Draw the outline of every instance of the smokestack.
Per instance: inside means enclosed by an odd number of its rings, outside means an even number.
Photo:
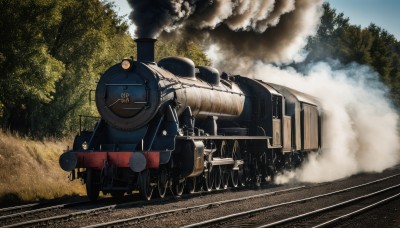
[[[137,61],[142,62],[155,62],[155,54],[154,47],[155,43],[157,40],[156,39],[148,38],[139,38],[134,41],[137,43]]]

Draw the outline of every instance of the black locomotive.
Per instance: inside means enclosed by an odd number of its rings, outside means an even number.
[[[170,187],[175,195],[180,195],[184,191],[193,192],[201,188],[207,190],[225,188],[229,185],[235,187],[249,183],[258,184],[262,181],[272,179],[275,174],[283,169],[298,166],[309,152],[318,151],[321,146],[321,113],[319,104],[313,97],[286,87],[265,82],[237,75],[220,74],[215,68],[195,65],[190,59],[178,57],[168,57],[154,63],[154,39],[137,39],[137,61],[126,59],[110,68],[101,76],[96,89],[96,104],[101,117],[93,131],[82,131],[76,136],[72,150],[66,151],[60,158],[60,164],[63,169],[71,172],[72,179],[82,178],[86,184],[87,194],[91,200],[97,200],[100,191],[113,196],[120,196],[138,189],[142,196],[149,201],[154,190],[163,198]]]

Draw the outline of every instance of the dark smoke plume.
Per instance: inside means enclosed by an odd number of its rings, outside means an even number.
[[[155,38],[161,35],[167,37],[182,36],[186,38],[199,40],[206,47],[214,43],[219,46],[223,56],[236,56],[242,59],[258,59],[268,63],[281,63],[293,61],[298,55],[299,51],[305,44],[308,36],[313,35],[319,23],[319,19],[323,0],[202,0],[127,0],[133,9],[130,17],[137,26],[136,36],[146,38]]]

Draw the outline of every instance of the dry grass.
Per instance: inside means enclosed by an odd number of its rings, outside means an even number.
[[[64,149],[71,144],[71,140],[61,140],[59,141],[48,139],[41,141],[36,141],[12,135],[8,133],[4,133],[0,131],[0,205],[12,203],[20,201],[34,201],[44,199],[51,199],[61,197],[67,195],[81,195],[85,194],[83,185],[78,181],[69,182],[68,177],[68,173],[62,170],[59,166],[58,160]]]

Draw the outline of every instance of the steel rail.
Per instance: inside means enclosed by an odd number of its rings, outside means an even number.
[[[0,209],[0,212],[5,212],[17,210],[28,208],[29,208],[41,205],[41,203],[31,203],[33,204],[28,204],[24,205],[16,206],[11,207],[3,208]]]
[[[150,203],[154,203],[154,199],[153,201],[140,201],[118,204],[111,205],[78,212],[69,213],[69,214],[62,215],[39,219],[23,222],[15,224],[11,224],[3,227],[15,227],[31,225],[38,224],[47,224],[51,221],[55,221],[70,220],[77,217],[92,214],[97,214],[102,212],[100,211],[110,211],[116,208],[143,204]],[[93,225],[87,227],[98,227],[123,223],[126,223],[130,221],[139,221],[143,219],[148,219],[152,217],[158,217],[172,213],[182,211],[187,211],[206,207],[210,207],[227,203],[254,198],[277,194],[283,192],[293,191],[294,190],[304,188],[304,186],[297,187],[278,191],[255,195],[248,197],[244,197],[237,199],[228,200],[216,202],[211,203],[197,206],[178,209],[136,217],[99,224]],[[347,190],[383,181],[400,175],[400,174],[397,174],[357,186],[352,187],[347,189]],[[216,191],[212,191],[210,192],[203,192],[206,194],[212,194]],[[158,199],[165,202],[168,198]],[[223,190],[215,190],[218,191],[225,191]],[[180,197],[182,199],[184,195]],[[171,198],[177,198],[172,196]]]
[[[315,196],[287,202],[272,205],[247,211],[242,212],[228,215],[217,218],[212,219],[197,223],[191,224],[183,227],[197,227],[218,224],[228,220],[235,219],[246,216],[269,210],[275,208],[308,201],[315,199],[333,195],[351,190],[363,187],[377,183],[396,177],[400,175],[400,174],[396,174],[391,176],[373,181],[359,185],[347,188],[340,190],[327,193]]]
[[[230,189],[221,189],[219,190],[215,190],[208,192],[196,192],[191,194],[183,195],[178,197],[174,196],[171,196],[167,198],[151,200],[152,201],[139,201],[110,205],[92,209],[61,215],[44,218],[27,221],[13,224],[10,224],[6,226],[0,226],[2,228],[26,226],[32,226],[36,224],[41,224],[39,225],[48,224],[49,222],[56,221],[71,220],[78,217],[93,214],[98,214],[104,211],[110,211],[117,208],[121,208],[125,207],[138,205],[149,204],[159,201],[162,202],[178,198],[192,197],[196,195],[203,194],[201,195],[208,194],[214,194],[225,191]],[[268,194],[274,194],[278,192],[272,192]],[[297,187],[298,188],[302,188],[305,186]]]
[[[154,201],[155,200],[151,201],[138,201],[125,203],[115,204],[110,205],[91,209],[80,211],[70,213],[61,215],[54,216],[38,219],[28,221],[12,224],[10,224],[6,226],[1,226],[1,228],[28,226],[33,226],[37,224],[41,225],[46,224],[50,222],[59,221],[70,220],[84,216],[86,216],[92,214],[98,214],[104,212],[110,211],[116,208],[123,207],[138,205],[142,204],[153,203]],[[90,201],[85,201],[86,203],[90,203]],[[162,200],[166,200],[165,198],[163,199],[159,199]]]
[[[12,224],[5,226],[1,227],[3,228],[16,227],[29,226],[33,226],[38,224],[40,225],[47,224],[51,221],[57,221],[70,220],[70,219],[78,217],[82,215],[87,215],[92,214],[99,213],[102,211],[109,211],[113,209],[117,206],[115,203],[114,205],[106,206],[98,208],[91,209],[78,212],[75,212],[67,214],[49,217],[38,219],[23,222]]]
[[[391,190],[400,187],[400,184],[398,184],[372,193],[358,197],[349,200],[336,204],[309,212],[299,215],[288,218],[271,223],[265,225],[259,226],[259,228],[270,227],[281,225],[285,224],[286,223],[294,221],[314,215],[317,215],[327,211],[341,207],[361,200],[372,197]]]
[[[24,216],[41,212],[55,210],[53,209],[58,209],[67,207],[71,207],[83,204],[89,203],[91,201],[84,201],[80,202],[74,202],[72,203],[62,204],[46,207],[35,209],[17,213],[10,214],[8,215],[0,216],[0,221],[7,219]]]
[[[154,213],[141,216],[132,217],[130,218],[117,220],[109,222],[86,226],[86,228],[100,227],[104,227],[117,225],[124,224],[124,225],[129,224],[134,222],[138,222],[144,220],[149,220],[149,219],[162,217],[179,212],[188,211],[199,209],[208,208],[215,206],[217,206],[230,203],[237,202],[254,198],[265,197],[265,196],[278,194],[283,192],[287,192],[300,189],[305,188],[305,186],[298,186],[300,187],[296,187],[273,192],[271,192],[244,197],[239,198],[235,199],[221,201],[210,203],[199,205],[189,207],[181,208],[170,210]]]
[[[314,228],[323,227],[330,225],[333,225],[339,222],[341,222],[355,216],[360,214],[366,211],[377,207],[390,201],[395,199],[400,196],[400,193],[393,195],[375,203],[369,205],[360,209],[349,213],[338,217],[334,219],[328,221],[314,226]]]

